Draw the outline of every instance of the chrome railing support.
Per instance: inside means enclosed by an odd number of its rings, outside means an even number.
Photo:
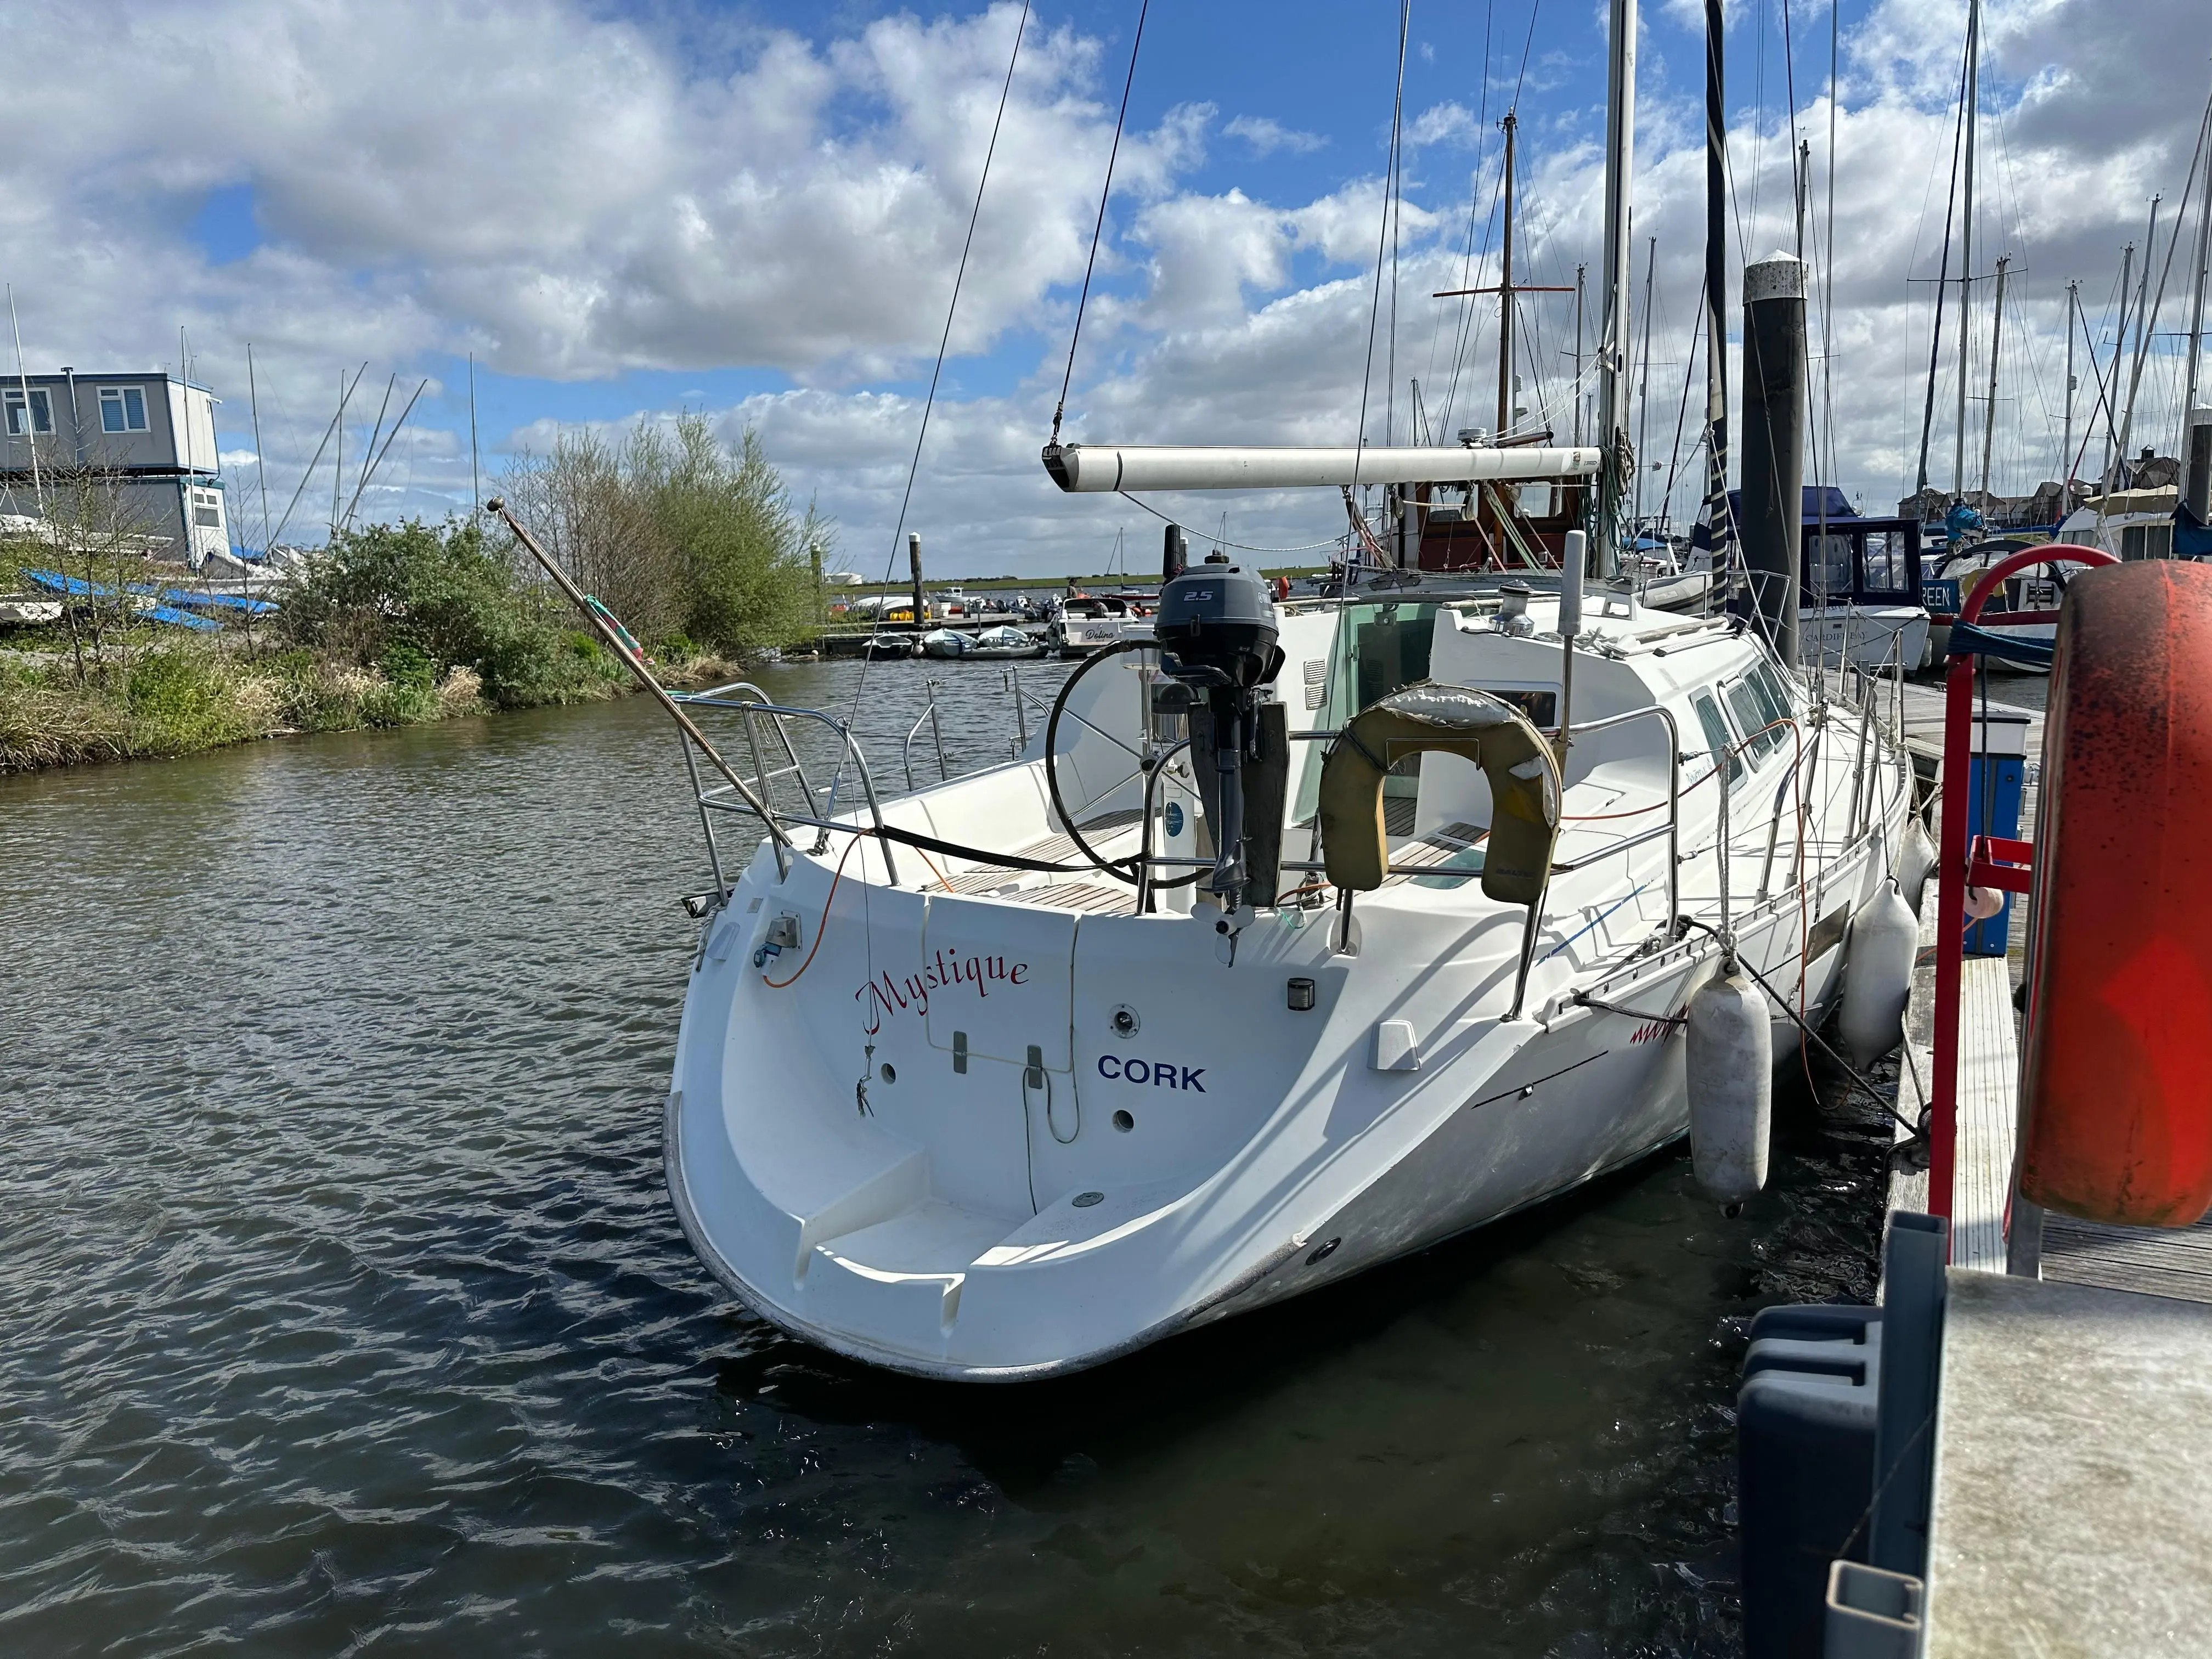
[[[1668,744],[1668,782],[1667,837],[1668,928],[1672,931],[1680,907],[1680,732],[1672,711],[1656,703],[1569,726],[1567,737],[1603,730],[1646,718],[1659,718],[1665,728]],[[1521,1018],[1548,893],[1550,871],[1534,903],[1528,906],[1509,1020]],[[1627,851],[1656,836],[1656,830],[1629,838],[1622,843],[1569,866],[1553,865],[1553,868],[1573,868]],[[1566,782],[1561,775],[1561,795],[1563,804]]]

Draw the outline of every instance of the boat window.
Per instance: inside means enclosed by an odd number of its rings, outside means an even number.
[[[1518,489],[1516,505],[1520,514],[1531,518],[1547,518],[1553,515],[1553,486],[1548,482],[1537,482],[1522,484]]]
[[[1816,592],[1848,596],[1852,589],[1851,538],[1848,534],[1832,533],[1825,536],[1814,535],[1808,540],[1808,578]]]
[[[1516,707],[1529,722],[1539,729],[1547,731],[1555,727],[1558,720],[1558,691],[1551,690],[1483,687],[1484,693]]]
[[[1732,786],[1745,775],[1744,762],[1734,751],[1734,738],[1718,706],[1710,694],[1700,692],[1692,699],[1709,750],[1717,767],[1725,762],[1729,781]]]
[[[1429,678],[1437,608],[1431,605],[1389,605],[1360,608],[1355,612],[1354,649],[1357,673],[1353,713],[1364,708],[1401,688]]]
[[[1869,531],[1865,537],[1863,560],[1863,586],[1869,593],[1893,594],[1910,599],[1911,585],[1907,548],[1903,531]]]
[[[1746,733],[1742,752],[1754,766],[1788,735],[1773,723],[1786,715],[1787,709],[1775,710],[1771,696],[1754,674],[1741,678],[1723,689],[1728,707],[1738,727]]]
[[[2170,522],[2124,526],[2121,533],[2121,556],[2124,561],[2172,558],[2172,527]]]

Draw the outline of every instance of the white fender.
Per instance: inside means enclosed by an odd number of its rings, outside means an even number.
[[[1903,1041],[1903,1018],[1909,998],[1918,935],[1918,925],[1895,879],[1885,882],[1853,917],[1850,927],[1838,1029],[1853,1063],[1863,1069],[1892,1051]]]
[[[1896,854],[1895,878],[1905,901],[1917,915],[1919,911],[1923,887],[1936,862],[1936,852],[1919,817],[1915,813],[1909,817],[1907,827]]]
[[[1771,1017],[1765,994],[1741,969],[1723,978],[1711,979],[1693,994],[1688,1005],[1685,1060],[1694,1171],[1701,1187],[1731,1215],[1765,1186],[1768,1158],[1773,1064]]]

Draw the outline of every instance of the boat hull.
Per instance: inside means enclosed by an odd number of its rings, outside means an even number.
[[[1259,927],[1225,964],[1203,918],[1087,916],[1070,927],[1072,1039],[1040,1090],[976,1033],[963,1073],[945,1044],[952,1012],[937,1030],[892,990],[863,996],[878,1029],[840,1031],[825,996],[801,1012],[750,963],[750,900],[792,889],[763,858],[708,932],[687,1006],[665,1133],[670,1194],[700,1258],[750,1309],[793,1334],[866,1363],[921,1376],[975,1382],[1019,1381],[1087,1368],[1186,1328],[1299,1295],[1537,1204],[1660,1150],[1686,1130],[1680,1028],[1666,1022],[1716,963],[1711,940],[1695,933],[1600,985],[1618,1012],[1566,1004],[1506,1020],[1514,917],[1459,944],[1459,965],[1424,992],[1354,968],[1331,944],[1329,910],[1302,927]],[[928,939],[930,899],[876,890],[874,939],[833,924],[809,970],[836,987]],[[1814,1024],[1840,985],[1842,922],[1880,878],[1880,843],[1869,842],[1855,866],[1829,872],[1799,994]],[[1794,890],[1740,921],[1740,949],[1779,984],[1797,988],[1801,908]],[[1401,1011],[1419,1035],[1416,1069],[1379,1070],[1373,1031]],[[1183,1161],[1146,1165],[1136,1150],[1152,1125],[1195,1126]],[[1321,1021],[1282,1008],[1288,977],[1317,981]],[[952,1115],[986,1127],[959,1144],[959,1166],[930,1148]],[[1140,1034],[1126,1046],[1110,1035],[1113,1010],[1141,1008]],[[1369,906],[1364,950],[1385,951],[1393,919]],[[1449,957],[1431,918],[1429,934],[1404,941],[1425,961]],[[1054,948],[1026,919],[1008,951]],[[1796,1030],[1784,1024],[1774,1048],[1795,1062]],[[958,982],[933,988],[942,1008],[957,1010]],[[1179,1003],[1158,1000],[1163,982],[1182,988]]]

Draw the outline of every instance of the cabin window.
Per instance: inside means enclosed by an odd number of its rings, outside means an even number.
[[[1729,784],[1733,785],[1745,775],[1744,761],[1735,752],[1733,735],[1717,704],[1709,694],[1698,693],[1692,701],[1708,748],[1717,769],[1725,764]]]
[[[4,394],[7,432],[11,436],[22,435],[27,431],[42,434],[53,431],[49,393],[45,388],[29,390],[27,417],[26,393],[21,389],[8,390]]]
[[[1512,705],[1518,709],[1532,726],[1545,731],[1555,729],[1559,718],[1558,708],[1559,693],[1553,690],[1483,687],[1485,694]]]
[[[1784,741],[1790,734],[1778,723],[1790,716],[1786,694],[1780,694],[1770,667],[1762,664],[1753,672],[1723,688],[1728,706],[1740,729],[1745,732],[1744,753],[1755,764]]]
[[[1864,589],[1871,593],[1893,594],[1909,601],[1912,590],[1907,546],[1903,531],[1870,531],[1866,533],[1863,564]]]
[[[1552,517],[1555,511],[1553,501],[1553,485],[1548,482],[1537,482],[1521,484],[1517,493],[1517,507],[1521,514],[1532,519]]]
[[[1358,609],[1354,637],[1357,679],[1352,713],[1357,713],[1404,686],[1429,678],[1437,607],[1430,605],[1387,605]]]
[[[2171,522],[2124,526],[2121,533],[2121,556],[2124,561],[2171,558],[2172,555],[2172,527]]]
[[[101,387],[100,396],[102,431],[108,433],[143,432],[149,429],[145,396],[142,387]]]
[[[1848,596],[1852,590],[1851,538],[1846,534],[1832,533],[1825,536],[1815,535],[1808,540],[1808,574],[1818,593]]]

